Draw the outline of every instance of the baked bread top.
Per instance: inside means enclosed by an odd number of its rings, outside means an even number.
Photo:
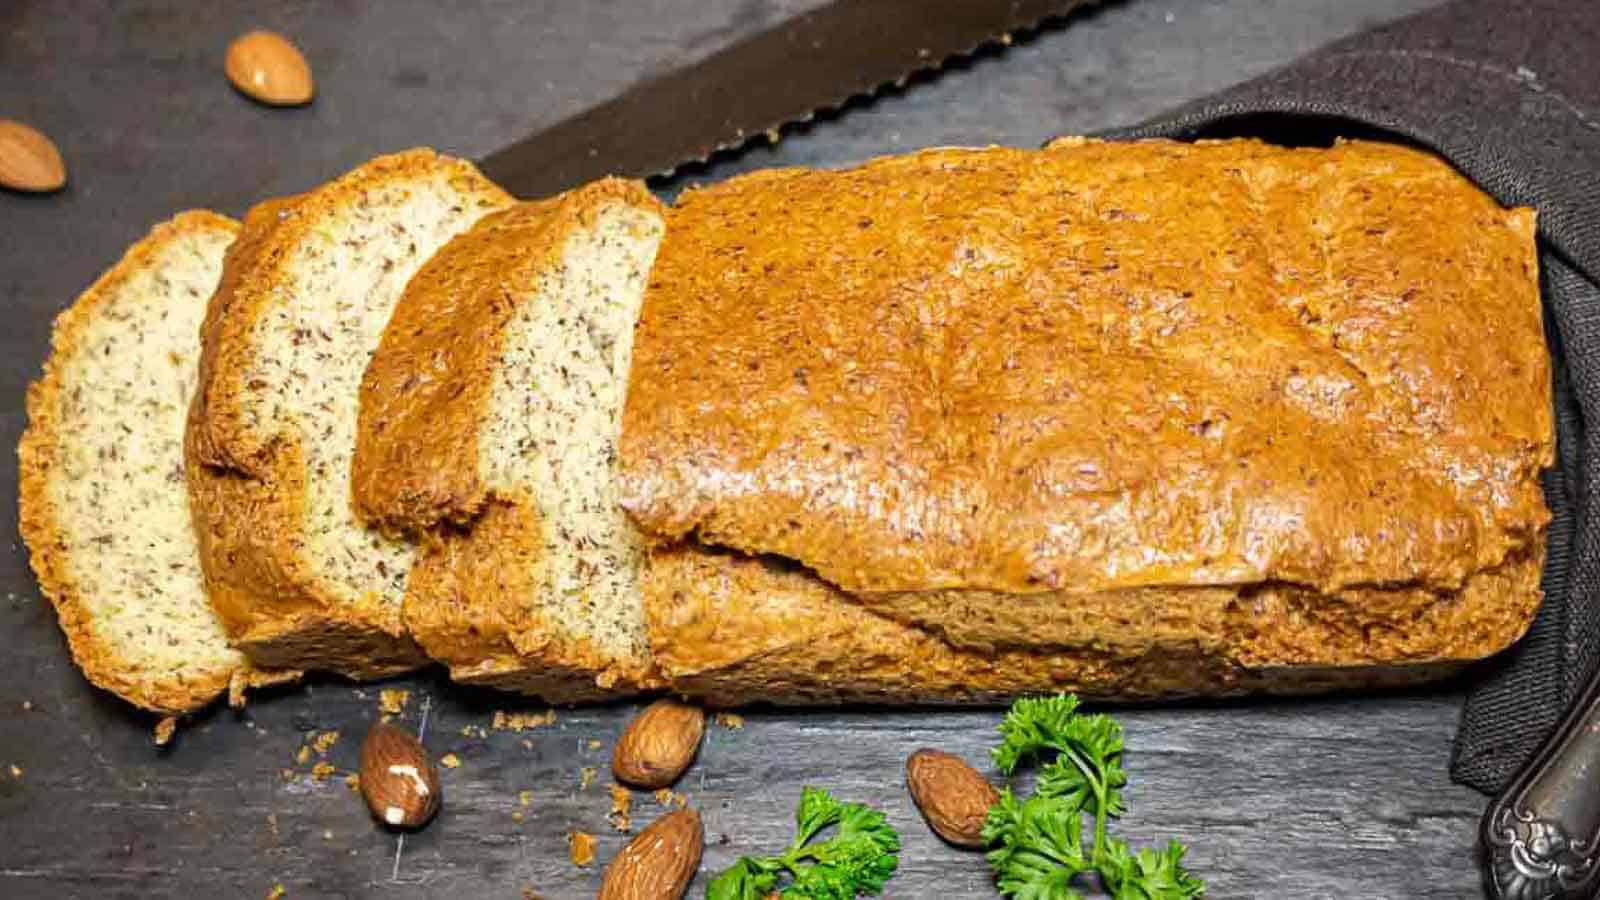
[[[687,539],[794,559],[840,587],[857,592],[977,589],[1010,592],[1283,581],[1329,592],[1356,585],[1401,583],[1449,589],[1536,542],[1547,519],[1537,475],[1552,459],[1549,365],[1541,328],[1532,210],[1504,210],[1434,156],[1395,145],[1351,141],[1326,149],[1285,149],[1250,141],[1108,143],[1069,139],[1044,150],[934,150],[837,171],[780,170],[744,176],[679,198],[644,302],[620,447],[622,503],[657,541]]]
[[[246,684],[262,678],[229,643],[206,599],[183,479],[183,424],[195,383],[199,347],[196,332],[239,224],[210,212],[190,211],[157,226],[58,317],[43,377],[28,389],[28,427],[19,446],[21,529],[42,589],[55,606],[75,660],[91,682],[149,710],[170,714],[192,711],[212,701],[237,679]]]

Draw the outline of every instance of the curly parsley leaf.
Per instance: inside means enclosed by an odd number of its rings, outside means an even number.
[[[989,812],[983,837],[994,848],[987,854],[1003,896],[1034,900],[1078,900],[1081,896],[1072,886],[1078,876],[1094,872],[1116,900],[1187,900],[1203,895],[1203,884],[1182,869],[1183,847],[1175,842],[1162,851],[1142,850],[1135,855],[1126,844],[1107,835],[1107,821],[1126,812],[1121,793],[1128,779],[1122,767],[1123,735],[1120,724],[1108,716],[1081,714],[1074,695],[1017,700],[998,728],[1003,739],[992,755],[999,770],[1010,776],[1025,762],[1042,762],[1035,794],[1020,802],[1008,788]],[[1092,839],[1086,849],[1083,840],[1084,815],[1092,820]]]
[[[796,837],[788,849],[774,857],[746,857],[716,877],[707,888],[707,900],[761,900],[776,888],[784,873],[792,879],[781,894],[789,900],[853,900],[859,896],[878,896],[897,869],[900,838],[881,812],[861,804],[840,802],[824,790],[805,787],[796,814]],[[833,838],[813,840],[829,826],[838,826]]]

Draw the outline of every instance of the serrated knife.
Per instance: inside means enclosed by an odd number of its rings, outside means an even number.
[[[642,177],[662,175],[814,115],[969,54],[991,43],[1002,43],[1097,0],[836,0],[736,43],[704,59],[638,83],[620,95],[495,152],[479,162],[484,173],[517,196],[528,198],[546,196],[608,174]]]

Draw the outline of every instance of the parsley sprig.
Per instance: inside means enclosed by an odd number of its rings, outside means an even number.
[[[878,896],[897,869],[900,838],[881,812],[861,804],[839,802],[825,790],[805,787],[796,815],[797,835],[785,852],[771,857],[744,857],[715,878],[707,888],[706,900],[761,900],[774,891],[783,875],[792,879],[780,894],[787,900],[852,900],[861,895]],[[812,842],[824,829],[837,824],[837,833],[829,839]]]
[[[1120,792],[1128,779],[1122,767],[1123,739],[1121,725],[1108,716],[1080,714],[1075,695],[1017,700],[999,727],[1003,742],[992,752],[997,766],[1008,777],[1025,761],[1043,762],[1034,795],[1020,800],[1008,786],[990,809],[982,837],[994,848],[987,854],[1003,896],[1032,900],[1082,900],[1073,883],[1080,875],[1094,872],[1115,900],[1189,900],[1203,895],[1204,885],[1181,867],[1185,848],[1174,840],[1162,849],[1132,851],[1126,843],[1107,834],[1107,822],[1126,811]],[[1084,846],[1083,817],[1092,816],[1092,843]]]

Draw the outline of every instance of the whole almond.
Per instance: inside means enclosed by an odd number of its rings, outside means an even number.
[[[66,171],[61,157],[55,145],[45,135],[26,125],[12,120],[0,119],[0,186],[23,192],[48,192],[60,189],[66,182]]]
[[[413,828],[426,824],[438,810],[443,796],[437,770],[419,740],[409,732],[392,724],[377,722],[370,729],[362,746],[359,785],[371,814],[390,826]]]
[[[980,848],[985,845],[981,833],[990,807],[998,801],[998,793],[982,775],[960,758],[936,749],[921,749],[910,756],[906,763],[907,783],[912,797],[934,831],[946,841],[959,847]]]
[[[640,788],[653,789],[668,787],[678,779],[694,759],[705,730],[705,713],[699,708],[666,698],[651,704],[628,725],[615,747],[612,762],[613,773],[618,780]]]
[[[225,58],[225,70],[228,78],[239,91],[264,104],[282,106],[301,105],[310,102],[314,94],[314,84],[310,68],[301,52],[281,35],[266,31],[251,31],[234,40],[227,50]]]
[[[694,809],[683,809],[663,815],[632,839],[607,867],[598,900],[677,900],[683,896],[697,869],[703,847],[703,829],[699,814]]]

